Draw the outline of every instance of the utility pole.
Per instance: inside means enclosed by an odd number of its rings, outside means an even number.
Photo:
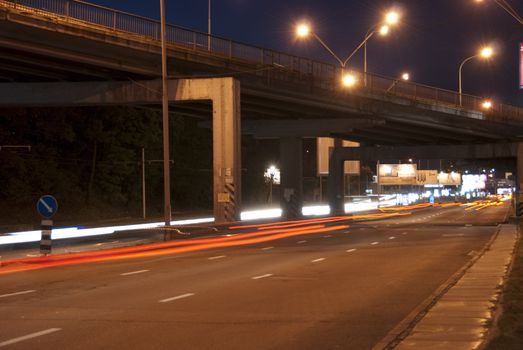
[[[170,161],[169,148],[169,115],[168,86],[167,63],[166,36],[165,4],[165,0],[160,0],[161,32],[162,69],[162,111],[163,119],[162,117],[163,125],[163,155],[164,177],[164,218],[166,230],[164,237],[166,240],[167,236],[167,230],[170,226],[171,220],[170,180],[170,166],[169,159]]]

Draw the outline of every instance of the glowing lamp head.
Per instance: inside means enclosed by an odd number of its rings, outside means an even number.
[[[410,80],[410,74],[408,73],[403,73],[401,77],[402,80],[406,81]]]
[[[380,35],[384,36],[388,34],[390,29],[388,25],[384,25],[380,27],[379,32]]]
[[[398,23],[400,17],[398,12],[394,11],[389,11],[385,16],[385,23],[387,23],[389,25],[394,25]]]
[[[480,56],[484,58],[490,58],[493,54],[494,53],[492,48],[490,47],[483,47],[480,52]]]
[[[301,38],[304,38],[310,35],[311,30],[309,25],[305,24],[301,24],[297,26],[296,31],[296,35]]]
[[[483,100],[481,107],[482,105],[482,108],[486,110],[490,110],[493,106],[492,102],[489,100],[485,100],[484,102]]]
[[[343,86],[348,87],[353,87],[356,83],[357,81],[355,76],[351,74],[344,74],[342,78],[342,82]]]

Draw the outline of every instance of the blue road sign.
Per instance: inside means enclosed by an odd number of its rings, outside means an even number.
[[[58,204],[56,200],[53,196],[49,195],[43,195],[38,201],[36,206],[38,212],[42,217],[47,218],[51,218],[56,212],[58,208]]]

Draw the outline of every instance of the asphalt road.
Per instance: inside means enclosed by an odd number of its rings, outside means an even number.
[[[479,211],[466,211],[462,208],[426,209],[409,216],[384,220],[350,223],[350,228],[334,232],[298,236],[257,244],[171,255],[58,267],[4,275],[0,275],[0,348],[13,349],[336,349],[370,349],[440,286],[471,259],[472,255],[483,247],[496,231],[496,223],[503,221],[508,209],[508,204]]]

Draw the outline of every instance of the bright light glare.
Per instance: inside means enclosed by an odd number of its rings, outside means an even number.
[[[493,49],[489,47],[486,47],[481,50],[480,55],[484,58],[490,58],[493,54]]]
[[[403,73],[401,77],[403,80],[408,81],[410,78],[410,74],[408,73]]]
[[[301,24],[297,26],[296,33],[298,37],[302,38],[307,37],[310,33],[310,26],[309,26],[306,24]]]
[[[345,74],[342,79],[342,84],[346,87],[351,87],[355,85],[357,81],[354,75],[350,74]]]
[[[492,108],[493,106],[492,102],[489,100],[485,100],[482,104],[482,108],[488,110]]]
[[[385,17],[385,23],[389,24],[390,25],[394,25],[398,23],[399,21],[399,13],[395,11],[391,11],[387,13]]]
[[[390,29],[388,25],[383,25],[380,29],[379,31],[380,35],[384,36],[388,34]]]

